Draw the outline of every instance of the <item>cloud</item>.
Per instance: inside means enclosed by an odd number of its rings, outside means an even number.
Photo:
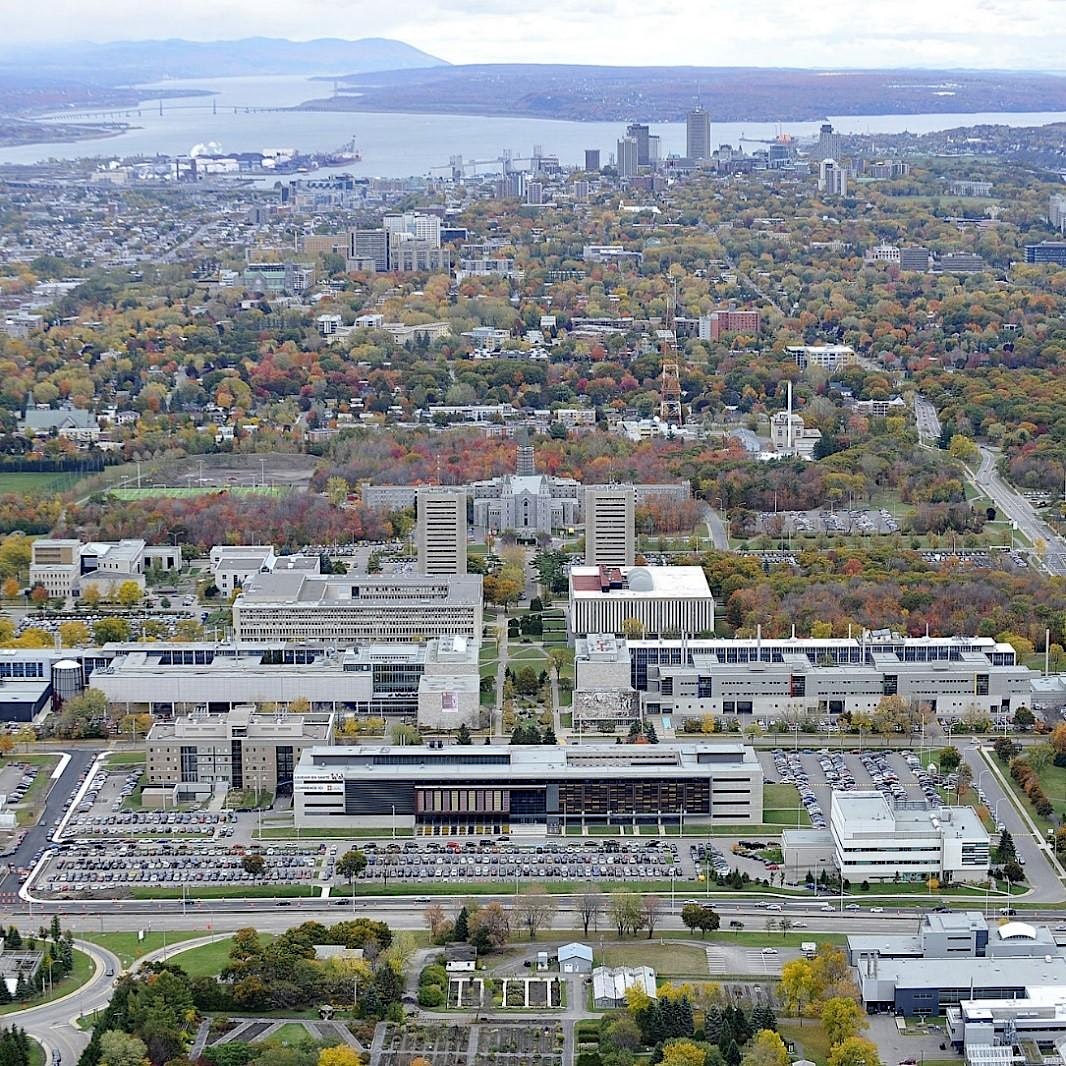
[[[4,33],[8,41],[102,40],[176,36],[211,39],[258,35],[300,38],[392,36],[455,62],[574,62],[585,63],[851,67],[964,65],[989,68],[1066,68],[1066,25],[1061,18],[1063,0],[865,0],[821,0],[815,5],[786,0],[398,0],[383,5],[372,0],[174,0],[39,0],[33,5],[6,5]]]

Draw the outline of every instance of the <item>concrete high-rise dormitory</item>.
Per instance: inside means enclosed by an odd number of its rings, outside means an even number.
[[[635,498],[632,486],[585,488],[585,563],[590,566],[625,567],[633,566],[635,555]]]
[[[430,575],[466,574],[467,569],[467,542],[466,493],[461,489],[445,489],[423,488],[418,491],[416,502],[416,537],[419,573]]]

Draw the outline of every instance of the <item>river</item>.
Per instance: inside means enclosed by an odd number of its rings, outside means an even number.
[[[239,112],[238,107],[291,107],[303,101],[330,95],[331,84],[301,75],[177,80],[159,83],[171,91],[183,87],[212,90],[217,113],[212,113],[212,97],[191,97],[164,102],[163,114],[150,102],[126,120],[135,127],[117,136],[0,149],[0,163],[33,163],[50,158],[109,157],[187,153],[198,143],[216,142],[225,153],[291,146],[304,152],[335,151],[354,137],[363,162],[344,168],[365,176],[397,177],[442,172],[452,154],[468,159],[495,159],[507,148],[517,157],[529,156],[535,144],[567,164],[579,164],[586,148],[599,148],[605,164],[625,130],[623,122],[579,122],[529,118],[345,112]],[[981,123],[1031,127],[1066,120],[1066,113],[1012,113],[828,116],[835,127],[844,133],[919,133]],[[740,144],[741,138],[770,139],[783,130],[798,138],[817,136],[819,121],[786,123],[712,123],[712,144]],[[685,153],[685,124],[652,124],[652,132],[661,136],[663,154]]]

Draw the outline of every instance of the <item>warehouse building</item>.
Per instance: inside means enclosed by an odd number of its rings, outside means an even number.
[[[366,642],[417,641],[456,634],[480,641],[482,625],[482,578],[478,575],[383,574],[379,575],[310,575],[295,571],[275,572],[252,576],[232,607],[237,641],[269,642],[280,641],[329,641],[340,647]]]
[[[738,743],[712,746],[626,746],[610,745],[486,747],[482,746],[416,747],[313,747],[306,749],[296,769],[294,808],[298,828],[372,826],[432,829],[448,833],[563,832],[566,826],[606,825],[619,826],[677,824],[682,821],[757,824],[762,820],[763,773],[754,751]]]

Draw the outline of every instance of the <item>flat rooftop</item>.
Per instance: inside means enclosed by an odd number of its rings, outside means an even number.
[[[955,957],[948,959],[879,959],[878,974],[874,981],[894,983],[898,988],[928,988],[949,989],[970,986],[977,987],[1012,987],[1025,988],[1035,985],[1066,985],[1066,958],[1059,956],[1037,956],[1019,957]]]
[[[440,749],[423,746],[314,746],[304,750],[297,770],[311,776],[331,770],[357,772],[361,778],[417,777],[435,781],[460,774],[465,778],[517,778],[541,781],[547,776],[560,775],[627,779],[642,775],[686,777],[715,770],[741,770],[761,776],[761,769],[754,751],[741,744],[707,745],[607,745],[559,746],[474,746],[450,745]]]
[[[572,595],[575,599],[601,597],[697,599],[711,599],[711,594],[703,569],[695,566],[639,566],[614,568],[590,566],[573,566],[570,572]],[[620,579],[622,587],[612,587]]]
[[[308,606],[355,606],[393,603],[399,607],[422,604],[480,605],[482,601],[482,580],[480,575],[431,575],[409,574],[355,575],[311,575],[295,570],[256,574],[245,584],[240,600],[245,604],[270,604]]]

